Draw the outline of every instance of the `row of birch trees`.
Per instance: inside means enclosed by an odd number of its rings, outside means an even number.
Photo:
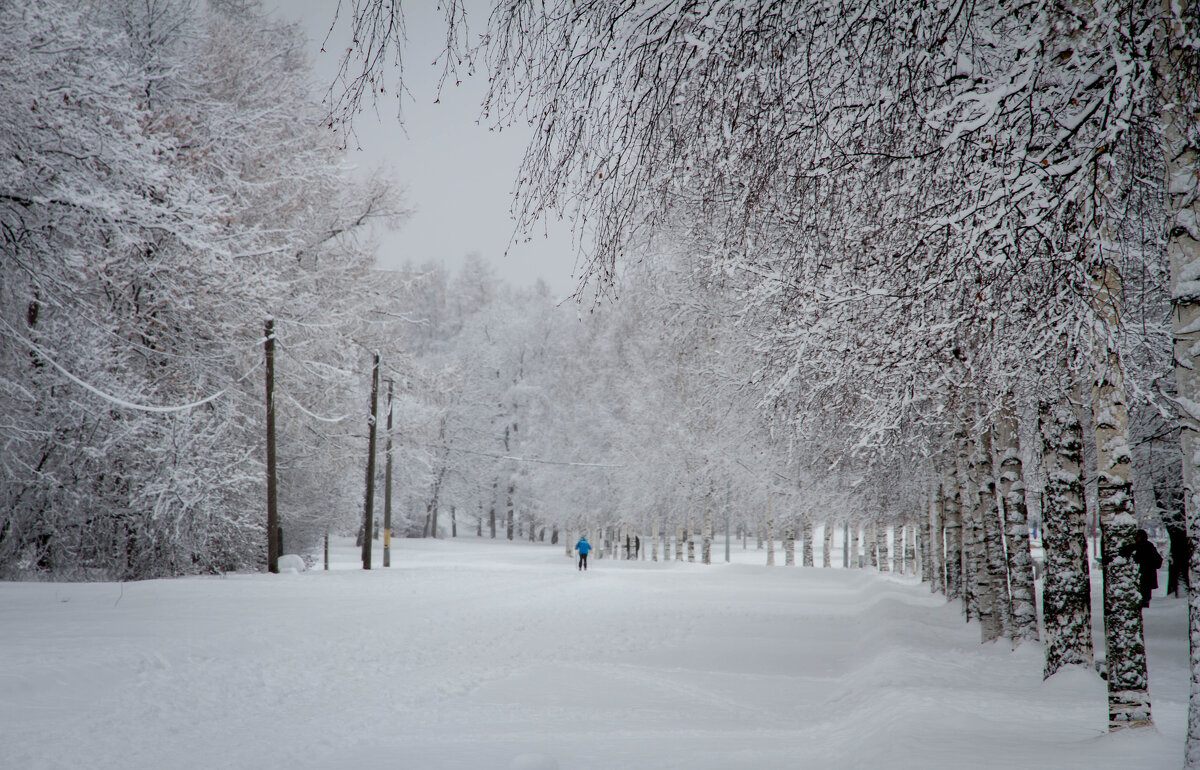
[[[1030,598],[1022,537],[1026,476],[1040,475],[1047,567],[1044,607],[1048,674],[1067,664],[1089,662],[1086,549],[1082,541],[1083,446],[1093,446],[1101,542],[1110,728],[1151,724],[1135,567],[1117,554],[1137,526],[1137,515],[1158,508],[1173,527],[1184,518],[1197,575],[1196,433],[1200,320],[1200,3],[1117,0],[1027,3],[859,0],[851,3],[632,1],[505,4],[496,7],[480,44],[462,38],[461,6],[448,3],[449,64],[468,60],[486,67],[492,83],[484,113],[497,123],[528,121],[535,130],[516,184],[518,214],[530,229],[545,217],[566,216],[577,222],[590,275],[613,281],[627,253],[656,240],[683,243],[700,284],[720,283],[741,300],[738,316],[759,362],[752,384],[806,468],[844,474],[856,498],[881,518],[934,510],[960,566],[946,570],[947,590],[963,595],[987,636],[1030,634]],[[385,31],[392,4],[357,0],[351,20],[360,32],[347,60],[353,84],[334,111],[348,120],[363,89],[385,77],[384,54],[402,49]],[[1187,762],[1200,765],[1200,655],[1194,654]],[[1192,650],[1200,650],[1200,590],[1189,603]]]

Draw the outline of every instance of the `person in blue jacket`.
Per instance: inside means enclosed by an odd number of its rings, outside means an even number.
[[[580,538],[575,547],[579,554],[578,570],[587,570],[587,560],[588,554],[592,547],[585,536]]]

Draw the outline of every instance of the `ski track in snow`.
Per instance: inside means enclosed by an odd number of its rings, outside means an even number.
[[[734,565],[595,560],[589,573],[577,572],[561,547],[464,539],[453,541],[394,541],[392,568],[357,571],[353,544],[339,543],[332,572],[178,579],[128,584],[0,584],[0,768],[495,768],[526,767],[593,768],[888,767],[904,768],[1174,768],[1181,764],[1187,690],[1185,601],[1156,599],[1146,616],[1155,730],[1107,735],[1104,683],[1091,671],[1067,670],[1043,684],[1041,645],[978,644],[978,625],[964,623],[957,608],[911,578],[860,570],[760,566],[765,553],[734,548]]]

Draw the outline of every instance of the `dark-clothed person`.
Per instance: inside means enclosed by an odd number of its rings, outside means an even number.
[[[1134,542],[1121,547],[1119,553],[1124,558],[1131,558],[1139,567],[1140,578],[1139,585],[1142,598],[1142,608],[1149,607],[1152,591],[1158,587],[1157,572],[1162,563],[1162,557],[1150,541],[1146,532],[1139,529],[1135,534]]]

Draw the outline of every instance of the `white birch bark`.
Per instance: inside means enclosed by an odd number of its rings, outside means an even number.
[[[785,566],[795,566],[795,527],[794,520],[789,520],[785,527],[784,542]]]
[[[1179,398],[1185,496],[1185,530],[1191,549],[1188,603],[1190,654],[1190,688],[1185,766],[1200,768],[1200,282],[1200,85],[1200,51],[1194,42],[1200,34],[1200,0],[1177,0],[1164,4],[1168,14],[1162,122],[1165,141],[1169,227],[1168,244],[1173,308],[1176,386]]]
[[[774,518],[769,518],[767,522],[766,540],[767,554],[767,566],[775,566],[774,539]]]
[[[878,568],[879,563],[877,525],[872,521],[866,528],[864,534],[864,543],[863,545],[866,557],[866,563],[873,567]]]
[[[1039,410],[1046,482],[1042,515],[1042,537],[1046,563],[1046,574],[1043,589],[1043,617],[1045,630],[1046,658],[1044,677],[1048,678],[1064,666],[1075,664],[1091,666],[1093,661],[1089,575],[1082,474],[1080,468],[1082,445],[1082,431],[1078,417],[1065,397],[1053,405],[1043,404]]]
[[[893,525],[892,551],[893,561],[893,571],[899,574],[905,574],[906,568],[904,546],[904,526],[901,522]]]
[[[826,520],[823,525],[823,551],[822,566],[825,568],[831,568],[832,564],[833,537],[834,527],[833,522]]]
[[[1018,438],[1016,417],[1010,405],[1006,405],[996,421],[998,455],[1000,459],[999,494],[1004,506],[1012,613],[1012,620],[1009,630],[1014,643],[1038,639],[1038,631],[1035,598],[1035,586],[1029,536],[1022,463]],[[1011,393],[1005,399],[1011,403]]]
[[[652,522],[652,528],[650,540],[650,560],[654,562],[658,561],[659,527],[659,521],[657,517],[655,517]]]
[[[1006,626],[1006,610],[1008,605],[1007,566],[1003,546],[1003,533],[996,494],[992,460],[992,431],[989,427],[980,434],[975,457],[974,473],[978,486],[978,507],[983,536],[983,548],[980,570],[981,599],[980,603],[981,641],[986,642],[997,640],[1004,634]]]
[[[801,519],[802,549],[803,566],[808,567],[814,566],[814,536],[811,518],[806,515]]]
[[[905,542],[904,554],[905,564],[905,574],[917,575],[917,563],[916,554],[917,552],[915,540],[917,533],[917,528],[911,523],[904,527],[903,526]]]
[[[854,522],[849,524],[849,568],[856,569],[861,566],[861,559],[859,545],[859,522]]]
[[[710,500],[706,506],[704,521],[703,537],[702,544],[702,563],[707,565],[711,564],[711,551],[713,531],[713,516]]]
[[[690,564],[695,562],[695,536],[694,517],[689,514],[686,534],[687,560]]]
[[[945,569],[945,541],[944,514],[946,505],[944,484],[939,484],[935,489],[934,496],[932,501],[929,525],[929,546],[931,581],[931,592],[941,592],[948,597]]]
[[[875,544],[876,563],[875,565],[880,572],[890,572],[889,553],[887,538],[887,528],[886,524],[880,524],[872,526],[875,534]]]
[[[1132,541],[1137,528],[1132,499],[1132,470],[1123,372],[1118,350],[1111,336],[1117,333],[1123,289],[1118,271],[1110,261],[1117,248],[1107,242],[1108,225],[1101,224],[1099,247],[1103,263],[1093,282],[1093,301],[1099,315],[1093,341],[1095,352],[1092,392],[1093,418],[1097,449],[1098,505],[1104,560],[1104,610],[1110,731],[1152,725],[1139,584],[1139,568],[1136,562],[1119,554],[1119,548]]]
[[[962,585],[965,615],[968,621],[981,619],[981,593],[983,537],[978,498],[974,492],[976,477],[973,461],[975,454],[975,440],[967,435],[960,443],[959,460],[960,506],[963,542],[963,581]]]
[[[849,568],[851,559],[850,540],[850,525],[849,521],[844,520],[842,524],[843,534],[843,541],[842,545],[843,551],[843,568]]]
[[[680,562],[684,560],[683,549],[683,541],[684,537],[682,524],[677,524],[676,528],[675,543],[675,560]]]
[[[943,522],[946,552],[944,556],[946,593],[947,599],[964,599],[963,586],[963,541],[960,498],[960,485],[956,473],[948,477],[948,482],[943,491]]]

